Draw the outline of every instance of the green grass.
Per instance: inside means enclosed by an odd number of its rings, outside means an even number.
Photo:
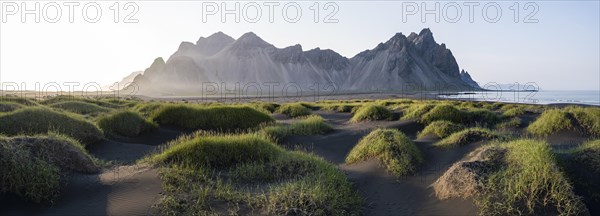
[[[443,105],[438,105],[433,108],[422,116],[421,118],[421,122],[428,124],[435,121],[443,120],[452,122],[456,123],[460,123],[465,121],[465,114],[460,110],[451,105],[441,104]]]
[[[467,112],[463,115],[465,115],[466,123],[482,125],[489,126],[493,126],[501,120],[501,117],[499,116],[495,113],[491,111],[484,109],[469,109],[471,110],[464,111],[462,112]]]
[[[260,136],[255,134],[234,135],[230,134],[216,136],[205,134],[204,136],[200,133],[196,133],[190,136],[182,138],[177,141],[165,151],[150,158],[149,160],[158,163],[176,164],[197,167],[227,167],[242,163],[253,162],[265,162],[270,160],[283,150],[279,147],[272,144]]]
[[[194,214],[209,215],[265,214],[270,215],[358,215],[361,210],[361,199],[344,174],[334,166],[315,156],[301,152],[290,152],[279,147],[257,134],[230,134],[196,133],[171,142],[165,150],[143,160],[160,166],[160,177],[163,181],[163,187],[166,193],[158,205],[161,215],[190,215]]]
[[[594,141],[589,141],[583,144],[575,149],[571,152],[572,156],[572,159],[589,170],[598,174],[600,174],[600,140],[592,140]]]
[[[262,128],[258,133],[266,137],[274,142],[278,142],[288,136],[293,135],[322,135],[330,132],[334,129],[329,125],[328,125],[322,117],[317,115],[310,115],[305,117],[301,117],[300,120],[295,122],[290,125],[268,125]]]
[[[363,106],[362,106],[356,110],[353,116],[350,121],[353,122],[368,121],[385,120],[389,120],[393,117],[391,111],[384,106],[372,104],[368,104]]]
[[[259,126],[262,124],[270,123],[274,121],[273,117],[249,107],[243,106],[224,106],[218,105],[206,107],[191,105],[177,104],[179,105],[170,104],[164,106],[158,111],[154,113],[152,119],[161,125],[169,125],[187,129],[197,130],[199,129],[206,130],[229,131],[251,129]]]
[[[600,108],[596,107],[568,107],[564,109],[572,114],[572,115],[577,121],[582,128],[586,130],[587,133],[595,137],[600,137]]]
[[[444,138],[454,133],[462,130],[466,128],[463,125],[450,122],[451,121],[442,120],[440,121],[435,121],[426,126],[418,135],[418,138],[421,138],[427,135],[432,134],[438,137],[439,138]]]
[[[99,171],[97,160],[89,154],[82,144],[68,136],[54,133],[50,133],[46,135],[24,136],[15,136],[6,138],[0,138],[13,145],[21,146],[30,151],[32,155],[58,167],[61,171],[66,172],[95,173]]]
[[[325,122],[325,121],[321,116],[315,115],[309,115],[311,116],[304,117],[300,120],[291,124],[290,129],[292,134],[299,135],[320,135],[325,134],[333,130],[333,128]]]
[[[26,106],[34,106],[39,105],[37,102],[32,99],[27,98],[23,97],[4,96],[0,96],[0,102],[8,102],[17,103]]]
[[[416,103],[411,105],[407,108],[404,111],[402,119],[405,120],[420,120],[422,116],[428,112],[436,106],[434,104],[422,103]]]
[[[500,144],[500,147],[508,149],[504,159],[505,164],[503,168],[489,176],[485,184],[485,192],[481,198],[476,199],[482,215],[580,215],[588,212],[578,196],[574,195],[571,184],[557,166],[556,159],[548,144],[542,141],[523,139]]]
[[[456,132],[445,138],[435,143],[434,146],[438,147],[447,148],[456,147],[484,140],[503,138],[497,133],[485,128],[475,127],[477,128],[469,128]]]
[[[515,106],[513,107],[508,109],[503,112],[503,116],[508,117],[517,117],[525,114],[527,111],[524,106]]]
[[[321,110],[337,112],[343,113],[347,113],[352,112],[352,110],[356,107],[360,106],[361,105],[347,104],[327,104],[321,106]]]
[[[551,109],[545,111],[532,123],[527,127],[527,132],[528,132],[534,135],[541,136],[546,136],[558,132],[562,130],[575,130],[575,126],[571,118],[572,118],[568,112],[558,109]]]
[[[279,113],[284,114],[292,118],[297,117],[309,115],[311,114],[311,110],[305,106],[299,103],[287,103],[289,104],[284,104],[277,108],[276,112]]]
[[[47,108],[39,107],[28,107],[10,113],[0,114],[0,133],[13,136],[14,135],[26,134],[30,135],[39,134],[46,134],[49,132],[55,132],[67,135],[87,145],[95,143],[103,139],[103,133],[96,125],[75,114],[55,111]]]
[[[277,109],[279,106],[279,104],[271,103],[267,102],[263,102],[259,101],[260,102],[252,102],[245,105],[247,105],[256,109],[260,111],[262,111],[266,113],[274,113]]]
[[[495,126],[498,129],[509,129],[516,128],[520,127],[522,123],[522,119],[521,119],[518,117],[510,117],[512,118],[506,119]]]
[[[150,117],[155,115],[165,104],[156,102],[152,102],[148,103],[140,103],[136,105],[131,109],[135,111],[136,111],[140,113],[145,117]]]
[[[113,134],[130,137],[135,137],[147,132],[155,131],[159,128],[157,124],[146,119],[139,113],[132,111],[124,110],[122,111],[118,111],[98,118],[97,121],[98,126],[106,133]]]
[[[8,138],[0,136],[0,195],[8,193],[15,194],[25,199],[35,203],[46,202],[51,202],[58,198],[60,174],[59,168],[41,159],[34,156],[23,146],[10,143]]]
[[[48,105],[54,104],[62,102],[83,102],[95,104],[103,107],[112,108],[119,108],[120,106],[121,105],[111,103],[106,101],[106,100],[99,98],[90,98],[75,96],[64,95],[60,95],[58,96],[49,98],[40,102],[41,104]]]
[[[11,112],[19,109],[25,107],[24,105],[18,103],[10,102],[6,102],[0,101],[0,113],[5,112]]]
[[[66,111],[84,115],[96,115],[101,113],[105,113],[111,111],[112,109],[104,107],[91,103],[79,101],[65,101],[49,105],[50,107],[60,109]]]
[[[276,143],[277,143],[285,138],[290,135],[292,135],[292,133],[289,125],[268,125],[260,129],[259,134],[272,141]]]
[[[357,145],[352,149],[346,158],[346,163],[351,164],[375,158],[385,167],[387,171],[396,176],[410,175],[416,172],[418,166],[423,162],[423,158],[420,152],[410,139],[397,129],[378,129],[373,131],[361,139]]]

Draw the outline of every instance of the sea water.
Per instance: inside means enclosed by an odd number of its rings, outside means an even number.
[[[444,95],[440,95],[441,98],[456,99],[481,101],[504,102],[515,103],[538,104],[549,104],[564,103],[583,104],[600,106],[600,90],[572,90],[568,91],[564,90],[563,91],[553,90],[543,90],[541,91],[497,91],[475,92],[459,92],[458,94]]]

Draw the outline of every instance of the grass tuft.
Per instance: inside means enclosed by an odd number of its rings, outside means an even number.
[[[466,128],[463,125],[450,122],[451,121],[440,120],[442,121],[435,121],[431,123],[427,126],[418,134],[418,138],[421,138],[426,136],[427,135],[432,134],[438,137],[439,138],[444,138],[454,133],[462,130]]]
[[[0,96],[0,102],[4,102],[9,103],[7,102],[20,104],[26,106],[34,106],[39,105],[37,102],[32,99],[23,97],[7,96]]]
[[[523,139],[500,144],[500,147],[508,149],[504,159],[505,166],[501,170],[490,175],[486,183],[486,191],[481,199],[476,199],[481,211],[482,215],[584,215],[589,214],[578,196],[574,195],[572,185],[561,171],[557,165],[555,157],[548,144],[542,141]]]
[[[470,128],[454,133],[447,137],[435,143],[434,146],[438,147],[447,148],[456,147],[484,140],[497,139],[502,137],[497,133],[485,128],[475,127],[477,128]]]
[[[5,112],[11,112],[19,109],[25,107],[24,105],[18,103],[10,102],[4,102],[0,101],[0,113]]]
[[[288,152],[256,134],[221,134],[197,133],[179,139],[173,142],[164,151],[143,160],[161,165],[160,175],[166,194],[158,205],[162,215],[188,215],[192,214],[213,215],[261,214],[276,215],[360,215],[362,201],[344,174],[334,166],[315,156],[302,152]],[[228,209],[226,213],[214,205],[226,205]]]
[[[540,136],[544,136],[552,134],[562,130],[574,130],[575,126],[573,122],[569,113],[559,109],[551,109],[545,111],[532,123],[526,128],[528,132],[534,135]]]
[[[279,152],[284,151],[279,147],[271,144],[270,142],[255,134],[250,134],[238,135],[228,134],[216,136],[216,135],[204,135],[198,133],[179,139],[174,142],[162,153],[155,155],[148,159],[155,163],[161,163],[174,164],[197,167],[227,167],[242,163],[255,162],[266,162],[272,160]]]
[[[571,153],[575,156],[572,157],[575,161],[584,166],[588,169],[600,175],[600,140],[594,140],[592,141],[588,141],[577,148]]]
[[[325,122],[325,121],[321,116],[317,115],[311,115],[306,117],[305,117],[298,121],[293,123],[290,127],[291,133],[298,135],[320,135],[325,134],[333,130],[333,128]]]
[[[138,136],[143,133],[157,130],[158,128],[157,124],[146,119],[138,112],[123,110],[125,111],[120,111],[103,116],[99,117],[97,120],[98,126],[105,132],[111,134],[115,134],[123,136],[132,137]]]
[[[524,106],[515,106],[508,109],[503,112],[503,116],[508,117],[517,117],[523,115],[527,112]]]
[[[423,162],[423,158],[420,152],[410,139],[397,129],[378,129],[373,131],[361,139],[357,145],[353,148],[346,158],[346,162],[350,164],[368,160],[374,158],[378,160],[385,167],[387,171],[396,176],[400,176],[409,175],[415,173],[418,166]]]
[[[59,168],[39,158],[32,155],[28,149],[24,146],[11,143],[10,139],[5,137],[0,137],[0,195],[7,193],[15,194],[23,198],[36,203],[47,202],[53,202],[58,196],[59,188],[60,172]]]
[[[600,108],[596,107],[567,107],[565,110],[571,113],[572,115],[577,121],[582,128],[585,129],[587,133],[595,137],[600,137]]]
[[[351,120],[350,121],[352,122],[369,121],[384,120],[388,120],[392,118],[392,114],[391,111],[384,106],[372,104],[369,104],[362,106],[356,110]]]
[[[276,112],[279,113],[284,114],[292,118],[297,117],[309,115],[311,114],[311,110],[302,104],[300,103],[287,103],[289,104],[284,104],[277,108]]]
[[[48,105],[51,107],[79,114],[86,115],[96,115],[100,113],[105,113],[111,111],[112,109],[104,107],[91,103],[79,101],[66,101]]]
[[[257,127],[262,124],[273,122],[274,120],[271,116],[246,106],[226,106],[218,105],[206,107],[191,105],[165,105],[153,115],[152,119],[162,125],[169,125],[187,129],[197,130],[199,129],[206,130],[227,131],[244,130]]]
[[[417,120],[421,119],[421,117],[435,107],[435,105],[434,104],[422,103],[414,103],[416,104],[412,104],[407,108],[404,111],[402,119],[405,120]]]
[[[462,111],[456,108],[452,105],[448,105],[442,104],[444,105],[438,105],[433,108],[421,117],[421,122],[428,124],[435,121],[442,120],[448,121],[456,123],[460,123],[464,121],[465,117]]]
[[[87,145],[95,143],[103,139],[103,133],[97,126],[90,122],[75,114],[55,111],[47,108],[39,107],[28,107],[9,113],[0,115],[0,133],[8,135],[15,135],[26,134],[30,135],[41,134],[46,134],[49,132],[56,132],[67,135]]]

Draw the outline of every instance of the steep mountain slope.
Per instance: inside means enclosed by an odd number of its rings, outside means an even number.
[[[461,80],[462,80],[470,86],[476,89],[477,89],[481,88],[478,83],[474,81],[468,72],[464,70],[461,70],[460,75]]]
[[[201,38],[195,43],[183,42],[175,53],[165,62],[159,57],[142,75],[138,75],[134,81],[140,88],[140,93],[145,94],[171,95],[178,94],[197,94],[210,91],[222,92],[236,90],[238,94],[248,94],[253,93],[264,94],[275,89],[275,94],[295,93],[299,90],[306,91],[335,87],[337,91],[412,90],[418,89],[435,90],[442,88],[462,89],[475,88],[470,82],[463,80],[457,63],[451,52],[445,45],[436,43],[430,30],[425,28],[419,34],[413,33],[407,37],[399,33],[386,42],[380,44],[372,50],[366,50],[349,59],[331,50],[322,50],[318,48],[306,51],[299,45],[282,48],[275,47],[251,32],[245,34],[236,40],[220,32],[214,34],[206,38]]]

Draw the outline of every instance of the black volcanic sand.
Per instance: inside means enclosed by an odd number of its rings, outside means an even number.
[[[416,140],[417,133],[425,126],[414,121],[398,120],[348,123],[353,114],[322,111],[313,111],[314,114],[321,115],[335,130],[327,135],[307,136],[292,136],[283,140],[282,145],[289,149],[299,149],[315,153],[343,170],[365,199],[364,215],[474,215],[478,213],[477,209],[473,204],[473,200],[452,199],[442,200],[437,199],[431,186],[451,165],[482,144],[481,142],[450,149],[442,149],[431,146],[437,139],[429,137]],[[135,161],[154,151],[162,145],[188,132],[175,129],[160,128],[158,131],[135,138],[114,137],[90,148],[90,153],[96,157],[117,164],[99,174],[74,174],[68,177],[57,201],[51,206],[33,206],[17,197],[0,197],[0,215],[150,215],[157,214],[152,207],[163,192],[156,170],[148,167],[135,165]],[[397,128],[413,140],[423,154],[425,161],[419,168],[416,175],[398,178],[391,176],[374,160],[349,165],[345,164],[345,157],[361,138],[376,128]],[[582,143],[587,138],[574,132],[562,132],[545,138],[555,148],[571,148]],[[521,135],[528,124],[535,119],[537,115],[523,116],[524,124],[513,132]],[[273,114],[280,123],[289,124],[298,120],[279,114]],[[579,188],[575,187],[576,194]]]
[[[157,174],[157,170],[146,166],[133,165],[135,162],[156,149],[160,145],[174,139],[183,134],[183,132],[171,129],[160,128],[157,132],[134,138],[122,138],[118,141],[110,140],[105,140],[90,148],[89,152],[97,158],[119,164],[103,171],[98,174],[73,174],[67,177],[58,199],[50,206],[33,206],[17,197],[10,197],[0,198],[0,215],[152,215],[157,214],[152,207],[163,192],[162,183]]]
[[[470,200],[453,199],[441,201],[436,198],[433,189],[429,186],[442,175],[447,168],[460,159],[467,153],[476,148],[479,144],[467,145],[459,148],[449,149],[440,149],[432,146],[434,139],[415,140],[415,143],[424,155],[425,161],[416,175],[399,178],[394,177],[386,173],[385,169],[379,166],[378,162],[373,160],[351,165],[344,164],[345,157],[361,138],[376,128],[397,128],[414,140],[417,132],[423,129],[424,125],[411,121],[382,121],[355,123],[348,123],[352,114],[325,112],[314,112],[324,117],[335,129],[332,133],[320,136],[295,136],[285,139],[283,145],[292,149],[303,149],[314,153],[339,166],[355,184],[357,188],[366,200],[365,215],[472,215],[477,214],[477,210]]]

